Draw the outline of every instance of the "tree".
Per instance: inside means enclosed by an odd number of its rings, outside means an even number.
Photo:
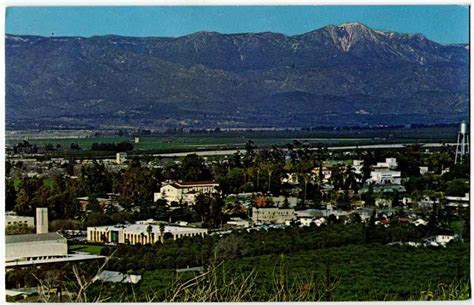
[[[337,164],[332,168],[330,180],[333,186],[334,186],[334,190],[337,191],[343,187],[344,185],[344,177],[343,173],[339,164]]]
[[[204,227],[213,228],[220,226],[223,220],[222,208],[224,207],[224,202],[219,194],[199,194],[196,198],[193,208],[199,216],[202,222]]]
[[[151,245],[152,241],[151,236],[152,230],[152,226],[149,224],[147,227],[146,232],[147,230],[148,240]]]
[[[463,196],[467,193],[469,192],[469,186],[466,180],[464,179],[455,179],[447,183],[446,194],[449,196]]]
[[[79,189],[82,195],[89,196],[104,196],[107,192],[111,192],[111,187],[112,185],[110,175],[103,164],[94,160],[92,164],[87,164],[82,166],[80,175],[79,180]]]
[[[375,238],[376,230],[375,222],[376,220],[376,211],[374,208],[368,224],[366,228],[364,225],[365,231],[365,242],[368,243],[373,242],[374,236]]]
[[[121,183],[120,184],[121,201],[128,205],[135,204],[143,206],[152,202],[153,200],[153,192],[158,189],[159,185],[162,180],[161,173],[142,167],[139,163],[133,164],[133,161],[129,168],[124,172],[120,178]]]
[[[15,188],[14,183],[12,179],[5,179],[5,209],[6,211],[10,211],[14,209],[15,207],[17,194]]]
[[[179,167],[179,172],[178,177],[181,179],[190,181],[205,180],[210,180],[213,178],[209,169],[202,158],[195,154],[189,154],[185,156],[185,157]]]
[[[159,225],[160,235],[160,239],[163,244],[164,241],[165,225],[163,222],[162,223],[161,221]]]

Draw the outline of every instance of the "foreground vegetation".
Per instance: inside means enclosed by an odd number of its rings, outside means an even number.
[[[111,256],[102,267],[106,270],[119,271],[125,274],[142,274],[142,280],[136,284],[90,282],[101,266],[82,262],[74,273],[68,264],[42,270],[32,268],[20,270],[7,274],[7,287],[12,287],[18,279],[26,286],[38,286],[38,279],[51,279],[48,285],[71,292],[77,301],[91,301],[95,300],[115,302],[150,301],[316,301],[459,299],[470,298],[469,281],[469,243],[454,241],[443,247],[418,247],[387,245],[388,242],[407,239],[416,241],[434,233],[427,227],[393,223],[390,227],[365,225],[360,223],[346,224],[332,223],[327,226],[299,228],[294,226],[283,229],[272,229],[268,231],[236,232],[221,237],[217,235],[170,240],[163,244],[135,245],[104,246],[99,253]],[[72,245],[72,249],[82,251],[86,249],[98,251],[94,245]],[[204,267],[203,274],[196,271],[176,272],[177,268]],[[79,276],[81,285],[88,283],[82,291],[78,283]]]

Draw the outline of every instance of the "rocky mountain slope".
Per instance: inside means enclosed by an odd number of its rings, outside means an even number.
[[[300,35],[292,36],[269,32],[261,33],[223,34],[212,32],[201,32],[176,38],[104,36],[85,37],[47,37],[6,35],[6,117],[9,128],[44,126],[145,127],[178,126],[204,127],[229,126],[280,126],[355,125],[451,122],[468,117],[468,47],[463,45],[442,45],[429,40],[421,34],[412,35],[374,30],[359,23],[348,23],[338,26],[332,25]]]

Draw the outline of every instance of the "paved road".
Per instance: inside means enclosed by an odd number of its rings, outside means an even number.
[[[199,151],[191,151],[187,152],[171,153],[155,154],[152,156],[169,157],[183,157],[189,154],[196,154],[203,157],[210,156],[218,156],[231,155],[239,151],[243,152],[244,149],[237,150],[236,148],[232,150],[221,150]],[[343,146],[338,146],[328,147],[329,150],[347,150],[359,148],[362,149],[375,149],[402,148],[408,145],[412,145],[415,143],[407,143],[405,144],[379,144],[365,145]],[[426,147],[439,147],[443,144],[437,143],[419,143]],[[448,145],[456,145],[456,143],[445,143]]]

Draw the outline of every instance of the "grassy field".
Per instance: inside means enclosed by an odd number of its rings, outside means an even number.
[[[72,245],[68,248],[72,251],[85,252],[98,255],[104,247],[99,245],[90,245],[78,244],[76,245]]]

